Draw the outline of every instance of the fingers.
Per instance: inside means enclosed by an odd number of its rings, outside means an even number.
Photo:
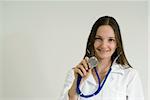
[[[89,63],[89,57],[85,57],[85,60],[88,66],[88,69],[91,69],[91,67]]]
[[[86,57],[85,56],[85,60],[84,58],[74,69],[74,72],[81,75],[82,77],[87,75],[87,73],[89,69],[88,60],[90,58]]]
[[[83,65],[78,65],[79,73],[81,76],[86,76],[86,72],[87,74],[85,67],[84,69]]]
[[[87,70],[89,69],[88,63],[86,59],[83,59],[80,64],[84,66],[83,67]]]

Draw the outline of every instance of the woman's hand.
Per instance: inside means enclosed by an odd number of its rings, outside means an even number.
[[[91,68],[92,70],[91,66],[89,66],[88,60],[90,59],[88,57],[84,57],[86,58],[84,59],[74,68],[74,71],[75,79],[77,79],[79,74],[80,76],[81,74],[82,80],[81,82],[87,79],[88,77],[91,73]]]
[[[77,86],[76,88],[77,84],[77,81],[78,75],[81,75],[82,79],[80,83],[80,84],[85,80],[86,80],[91,73],[91,69],[93,69],[89,66],[88,62],[89,58],[88,57],[84,57],[86,58],[84,59],[74,68],[74,72],[75,78],[73,83],[70,89],[69,90],[68,94],[69,96],[69,100],[77,100],[78,95],[77,95],[76,90]]]

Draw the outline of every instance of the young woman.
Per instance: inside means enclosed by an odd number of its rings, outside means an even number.
[[[103,16],[98,19],[94,24],[92,28],[88,39],[85,56],[84,57],[82,61],[72,69],[70,71],[67,76],[67,78],[65,82],[64,89],[61,96],[61,100],[144,100],[143,91],[140,79],[137,71],[133,68],[132,68],[127,59],[124,52],[122,41],[121,34],[119,26],[117,22],[113,17],[109,16]],[[90,66],[89,62],[89,58],[92,56],[97,57],[98,63],[94,68]],[[80,80],[79,82],[79,77],[81,77]]]

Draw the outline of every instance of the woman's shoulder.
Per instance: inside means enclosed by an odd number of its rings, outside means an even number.
[[[112,71],[114,70],[111,71],[113,72],[117,73],[116,72],[120,74],[118,74],[114,74],[117,75],[118,78],[118,75],[119,75],[120,79],[122,79],[125,84],[129,84],[133,82],[135,83],[136,81],[138,85],[140,78],[138,70],[134,68],[126,66],[119,64],[117,64],[112,67],[116,70]]]
[[[121,73],[127,76],[127,75],[134,76],[138,75],[138,73],[137,69],[130,67],[128,65],[114,64],[113,68],[114,66],[114,70],[120,71]]]

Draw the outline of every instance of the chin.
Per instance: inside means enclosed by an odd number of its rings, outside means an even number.
[[[101,56],[103,55],[99,56],[98,55],[98,59],[110,59],[112,57],[105,55]]]

